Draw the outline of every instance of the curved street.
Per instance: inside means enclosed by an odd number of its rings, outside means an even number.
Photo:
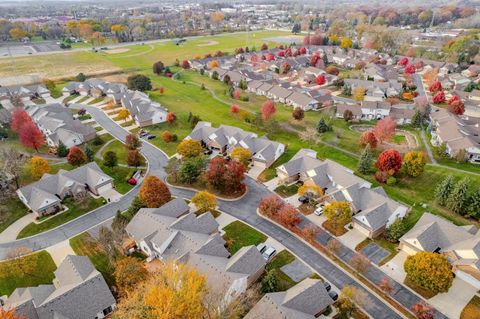
[[[346,285],[355,286],[367,292],[370,301],[363,308],[370,316],[377,319],[389,318],[403,318],[389,304],[378,297],[346,272],[303,241],[282,228],[262,218],[255,213],[261,198],[272,193],[265,186],[248,177],[246,181],[249,191],[244,197],[236,201],[218,201],[219,209],[241,220],[280,242],[327,280],[340,289]],[[64,241],[85,231],[115,216],[118,210],[126,210],[138,192],[139,184],[117,202],[105,205],[94,211],[49,231],[27,238],[8,243],[0,243],[0,259],[4,259],[7,252],[14,247],[26,246],[34,250],[40,250]],[[149,143],[144,142],[141,150],[148,162],[149,166],[148,174],[155,175],[163,179],[167,176],[163,168],[167,163],[169,159],[161,150]],[[80,105],[86,109],[98,123],[113,136],[123,142],[129,133],[111,119],[100,109],[94,106]],[[420,300],[418,296],[400,284],[395,283],[392,297],[408,308]],[[191,198],[195,192],[187,190],[170,187],[173,196],[185,198]],[[437,311],[436,318],[447,318]]]

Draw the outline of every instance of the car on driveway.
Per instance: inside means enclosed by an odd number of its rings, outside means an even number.
[[[318,216],[322,215],[323,213],[323,211],[324,205],[322,204],[320,205],[315,209],[314,214]]]
[[[324,282],[324,286],[326,289],[328,293],[331,289],[331,284],[328,282]]]
[[[309,203],[310,200],[309,199],[307,196],[300,196],[298,199],[298,201],[302,203],[303,204]]]
[[[147,137],[148,140],[156,138],[156,136],[152,134],[148,134]]]
[[[261,243],[257,245],[257,250],[262,254],[263,254],[267,247],[264,243]]]
[[[263,252],[262,257],[267,261],[268,261],[275,255],[276,251],[276,249],[272,247],[269,247]]]
[[[328,293],[331,298],[335,301],[339,300],[338,299],[338,293],[337,293],[334,291],[329,291]]]

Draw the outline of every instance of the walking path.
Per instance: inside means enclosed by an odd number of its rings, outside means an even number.
[[[17,237],[21,230],[31,223],[35,221],[35,215],[32,213],[28,213],[28,214],[19,219],[12,224],[6,229],[2,232],[0,234],[0,243],[7,243],[13,241],[15,241]]]

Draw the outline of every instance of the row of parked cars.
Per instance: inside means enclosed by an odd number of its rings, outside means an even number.
[[[148,140],[156,138],[157,137],[153,134],[152,134],[145,130],[141,130],[139,133],[139,137],[144,139],[148,139]]]

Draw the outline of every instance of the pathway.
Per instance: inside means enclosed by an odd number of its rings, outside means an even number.
[[[428,155],[429,156],[432,163],[432,165],[438,165],[438,163],[433,155],[432,151],[428,142],[426,138],[425,133],[422,126],[422,128],[420,131],[420,135],[425,146],[427,151]]]
[[[24,216],[16,221],[12,224],[6,229],[2,232],[0,234],[0,243],[7,243],[13,241],[15,241],[17,237],[21,230],[27,226],[29,224],[35,221],[35,214],[31,213],[26,213],[28,214]]]

